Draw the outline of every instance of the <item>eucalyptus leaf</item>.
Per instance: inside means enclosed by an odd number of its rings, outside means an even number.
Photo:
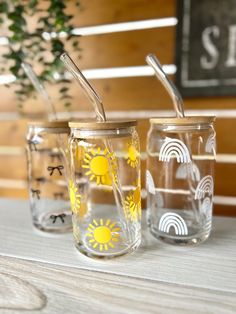
[[[36,0],[30,0],[26,1],[18,0],[11,0],[11,2],[5,1],[0,1],[0,24],[8,25],[9,34],[7,38],[10,44],[7,46],[8,52],[2,54],[3,64],[0,68],[0,73],[9,72],[16,76],[16,81],[9,86],[16,85],[15,91],[18,101],[18,108],[22,110],[24,100],[32,96],[34,89],[31,83],[21,67],[22,61],[26,61],[32,64],[33,68],[37,65],[42,70],[37,74],[40,80],[44,83],[46,82],[55,84],[59,84],[58,88],[61,98],[69,100],[63,105],[67,108],[71,107],[70,81],[66,79],[54,80],[55,72],[59,73],[59,77],[64,77],[64,67],[58,57],[65,51],[65,42],[75,51],[79,51],[78,35],[77,37],[71,34],[75,26],[70,22],[77,13],[73,11],[73,15],[67,13],[67,8],[70,4],[74,4],[74,1],[56,0],[45,0],[42,7],[42,1]],[[62,32],[67,32],[68,36],[62,39],[58,35]],[[36,19],[35,27],[32,29],[31,22],[32,18]],[[50,41],[45,37],[47,32],[52,37]],[[76,1],[76,6],[80,5],[80,1]],[[45,36],[41,36],[45,32]]]

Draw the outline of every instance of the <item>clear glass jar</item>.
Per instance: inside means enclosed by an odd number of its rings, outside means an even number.
[[[149,120],[151,124],[147,140],[147,164],[146,177],[147,199],[147,220],[151,233],[157,238],[166,242],[179,245],[192,244],[197,244],[207,239],[211,231],[213,199],[214,177],[215,151],[215,132],[213,126],[214,117],[187,117],[185,118],[154,118]]]
[[[139,139],[135,127],[137,121],[114,122],[74,122],[68,123],[71,129],[70,142],[71,168],[70,195],[72,211],[73,231],[76,246],[81,253],[91,257],[106,258],[110,258],[132,252],[139,246],[141,239],[141,215],[140,156]]]
[[[67,122],[59,121],[52,122],[41,121],[37,122],[30,122],[28,126],[27,141],[27,157],[28,179],[30,207],[32,215],[33,225],[40,230],[48,232],[53,232],[60,233],[68,231],[72,229],[72,223],[68,188],[66,178],[66,170],[68,167],[65,161],[66,157],[65,155],[68,144],[69,127]]]

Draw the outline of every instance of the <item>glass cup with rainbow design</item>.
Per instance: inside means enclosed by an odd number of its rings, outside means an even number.
[[[71,131],[69,143],[71,160],[71,176],[69,186],[72,211],[73,233],[77,249],[82,253],[90,257],[105,258],[111,258],[132,252],[139,246],[141,239],[141,209],[140,164],[140,156],[139,139],[136,130],[136,121],[111,121],[106,122],[70,122],[69,124]]]
[[[146,177],[147,199],[147,222],[151,232],[156,238],[168,243],[180,245],[195,244],[202,242],[208,238],[210,234],[212,222],[213,195],[214,185],[214,171],[216,144],[215,143],[215,133],[213,125],[214,117],[208,117],[204,116],[200,117],[193,116],[184,118],[154,118],[149,120],[151,124],[147,139],[147,164]]]

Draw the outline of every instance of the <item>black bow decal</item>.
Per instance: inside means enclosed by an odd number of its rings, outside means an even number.
[[[63,213],[63,214],[56,215],[52,215],[51,214],[50,219],[54,220],[51,222],[54,224],[56,222],[57,218],[60,218],[62,223],[66,222],[64,220],[64,219],[66,216],[67,215]]]
[[[51,166],[48,166],[47,170],[50,171],[50,176],[52,176],[52,175],[56,169],[57,171],[58,169],[59,174],[62,175],[61,169],[62,171],[64,168],[64,166],[62,165],[58,165],[60,166],[54,166],[56,167]]]
[[[31,189],[32,195],[34,198],[35,194],[38,200],[40,199],[40,195],[41,191],[38,189]]]

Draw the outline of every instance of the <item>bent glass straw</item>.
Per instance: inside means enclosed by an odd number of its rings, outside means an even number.
[[[146,58],[146,62],[154,69],[156,77],[158,78],[165,88],[172,99],[177,117],[185,117],[184,109],[183,100],[178,90],[171,80],[168,78],[162,68],[162,66],[157,58],[154,54],[148,54]]]
[[[38,78],[33,70],[31,65],[28,63],[23,61],[21,64],[21,66],[23,69],[25,73],[43,100],[45,102],[49,118],[49,120],[54,121],[52,120],[57,120],[57,116],[56,111],[52,102],[43,84]],[[50,120],[50,116],[52,116],[52,117]]]
[[[103,104],[100,98],[96,92],[87,80],[74,62],[69,56],[67,53],[63,53],[60,57],[61,60],[69,71],[74,77],[80,85],[85,92],[90,101],[93,105],[94,110],[98,121],[106,121],[106,117]]]
[[[60,57],[61,61],[63,62],[65,66],[68,70],[73,76],[82,88],[92,104],[98,121],[107,121],[103,104],[101,99],[93,88],[81,72],[77,66],[67,53],[63,53]],[[112,180],[113,191],[116,203],[121,219],[126,222],[126,227],[125,229],[128,239],[130,239],[130,231],[127,223],[125,217],[123,207],[124,202],[124,198],[120,181],[118,173],[117,174],[117,183],[115,183],[112,175],[111,174]],[[111,153],[113,151],[112,146],[109,140],[105,140],[105,147],[106,145]]]
[[[163,72],[162,66],[157,58],[154,54],[150,54],[146,56],[146,61],[154,70],[156,76],[160,81],[165,88],[172,100],[177,117],[182,118],[186,117],[185,116],[184,109],[183,100],[178,90],[174,84],[167,76],[164,71]],[[193,170],[193,166],[192,159],[189,165],[187,165],[188,180],[188,184],[190,188],[190,190],[194,191],[194,188],[191,181],[191,178],[194,178],[196,182],[196,175],[194,171]],[[193,209],[194,209],[196,214],[196,219],[198,216],[196,211],[196,207],[194,202],[192,199],[192,203]],[[186,133],[186,141],[188,148],[189,146],[189,139]]]

